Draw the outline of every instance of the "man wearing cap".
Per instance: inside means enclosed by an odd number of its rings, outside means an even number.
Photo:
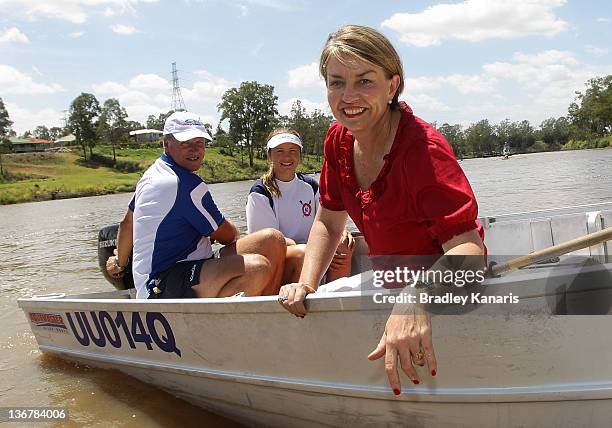
[[[119,227],[116,256],[110,257],[106,268],[112,276],[121,276],[133,245],[133,275],[138,298],[225,297],[244,291],[248,295],[277,294],[280,285],[286,251],[284,238],[280,232],[269,228],[241,239],[235,226],[220,213],[204,181],[196,174],[203,161],[206,141],[212,140],[199,116],[189,112],[175,112],[166,120],[164,128],[164,153],[144,174],[138,183],[127,212]],[[211,249],[211,238],[225,245],[216,256]]]

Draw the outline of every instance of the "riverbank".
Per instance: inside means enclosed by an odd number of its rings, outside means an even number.
[[[94,161],[84,162],[80,150],[76,149],[72,152],[60,153],[27,153],[2,155],[2,162],[5,174],[4,179],[0,176],[0,205],[88,196],[94,196],[134,191],[136,185],[141,175],[161,154],[161,148],[126,148],[117,150],[117,164],[112,168],[112,153],[110,147],[94,148]],[[239,152],[231,156],[214,147],[206,149],[205,161],[198,173],[208,184],[256,179],[269,168],[266,160],[254,159],[254,167],[249,167],[246,152],[242,158]],[[298,171],[310,173],[320,171],[322,161],[313,156],[307,156],[302,162]],[[564,150],[612,150],[612,146],[599,148],[590,148],[586,142],[578,142],[571,145],[567,144]],[[611,144],[612,137],[607,137]],[[521,154],[526,157],[532,154]]]
[[[0,205],[37,201],[109,194],[133,191],[141,175],[161,154],[161,148],[117,149],[117,166],[112,168],[112,155],[109,148],[94,149],[94,161],[84,162],[80,152],[53,153],[45,152],[2,155],[2,160],[5,177],[0,180]],[[198,173],[208,183],[216,183],[254,179],[262,175],[268,168],[267,160],[255,159],[253,167],[249,167],[246,153],[243,159],[238,153],[232,156],[222,153],[216,148],[207,148],[205,162]],[[320,171],[321,162],[313,157],[306,157],[299,169],[303,172]]]

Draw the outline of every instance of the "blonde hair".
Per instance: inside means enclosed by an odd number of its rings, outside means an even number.
[[[397,74],[400,78],[400,83],[391,103],[391,109],[397,109],[399,105],[398,99],[404,87],[404,78],[402,62],[397,52],[389,40],[381,33],[369,27],[354,25],[345,25],[329,35],[320,57],[319,72],[327,83],[326,67],[331,57],[336,58],[341,64],[346,64],[346,56],[351,56],[380,67],[384,70],[388,79]]]
[[[261,176],[261,179],[264,186],[270,193],[272,196],[280,198],[282,195],[280,190],[277,184],[274,179],[274,167],[271,161],[270,163],[268,171]],[[290,128],[286,127],[280,127],[272,130],[267,136],[266,141],[270,140],[270,139],[276,135],[287,133],[295,135],[301,139],[301,137],[298,132]],[[269,156],[269,150],[268,153]]]

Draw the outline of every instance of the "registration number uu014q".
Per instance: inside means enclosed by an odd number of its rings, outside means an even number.
[[[97,311],[65,313],[71,330],[79,343],[84,346],[96,345],[103,348],[109,344],[115,348],[121,348],[126,342],[132,350],[137,348],[138,343],[143,343],[147,350],[154,350],[153,345],[164,352],[174,353],[180,357],[181,352],[177,345],[171,326],[163,314],[159,312],[144,312],[144,323],[139,312],[124,313],[120,311],[116,312],[114,317],[106,311]],[[130,322],[126,319],[131,317]]]

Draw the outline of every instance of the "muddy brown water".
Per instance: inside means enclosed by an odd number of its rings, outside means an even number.
[[[155,427],[178,426],[240,426],[228,420],[191,405],[160,390],[117,372],[78,366],[40,353],[25,318],[15,301],[20,297],[54,292],[73,293],[105,291],[111,286],[100,277],[97,261],[97,233],[100,228],[121,219],[131,194],[116,195],[0,206],[0,372],[0,406],[44,406],[67,407],[71,418],[58,426],[114,426],[121,427],[142,426]],[[566,206],[612,201],[612,149],[512,156],[508,161],[495,158],[468,160],[461,162],[477,197],[482,216]],[[252,181],[210,185],[211,192],[222,212],[244,232],[246,196]]]

